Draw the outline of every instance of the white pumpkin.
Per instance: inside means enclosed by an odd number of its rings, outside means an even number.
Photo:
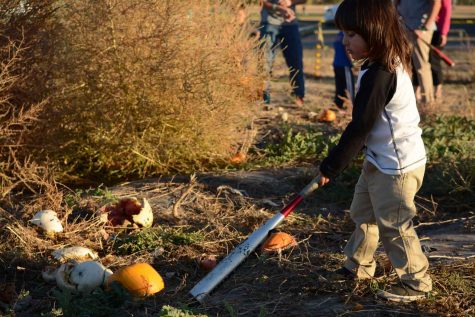
[[[73,260],[82,261],[90,259],[91,260],[95,260],[99,258],[97,254],[88,248],[79,246],[75,246],[71,247],[68,247],[61,249],[52,252],[52,256],[57,260],[61,262],[65,262],[69,260]]]
[[[30,221],[32,223],[42,228],[48,234],[52,234],[56,233],[61,232],[63,231],[63,227],[60,221],[57,216],[56,212],[52,210],[44,210],[37,212],[34,216]]]
[[[132,218],[134,223],[147,228],[152,226],[153,222],[153,212],[151,207],[147,199],[143,198],[142,208],[141,209],[139,214],[133,215],[132,214]]]
[[[70,261],[63,264],[56,270],[56,282],[59,288],[63,290],[72,292],[73,293],[90,293],[96,288],[102,286],[105,281],[113,272],[109,269],[108,269],[98,262],[94,261],[88,261],[79,263],[75,261]]]

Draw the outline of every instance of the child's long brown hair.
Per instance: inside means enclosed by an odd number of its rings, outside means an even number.
[[[389,71],[393,72],[401,62],[406,71],[410,73],[411,69],[411,56],[412,48],[396,9],[391,0],[344,0],[340,5],[335,16],[335,22],[338,28],[344,31],[353,31],[362,36],[369,48],[368,57],[371,60],[377,61],[386,66]]]

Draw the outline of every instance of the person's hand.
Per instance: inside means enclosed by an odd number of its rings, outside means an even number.
[[[319,185],[320,187],[325,185],[330,182],[330,179],[322,174],[320,172],[319,174],[320,178]]]
[[[290,0],[279,0],[278,4],[285,7],[290,7],[292,5],[292,1]]]
[[[295,12],[291,9],[288,7],[279,6],[279,7],[281,10],[281,12],[285,20],[285,22],[290,22],[296,18]]]
[[[441,35],[441,40],[439,46],[442,47],[446,46],[447,42],[447,35]]]
[[[293,21],[296,17],[295,12],[291,10],[290,10],[291,12],[286,16],[285,21],[285,22],[289,22]]]
[[[422,38],[426,31],[424,30],[419,29],[415,29],[414,32],[418,38]]]

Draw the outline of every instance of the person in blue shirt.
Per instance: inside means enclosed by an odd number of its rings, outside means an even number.
[[[350,99],[351,103],[353,103],[354,95],[354,77],[352,73],[352,63],[348,56],[345,48],[342,42],[343,40],[344,34],[341,30],[337,35],[334,42],[333,41],[334,53],[333,66],[335,78],[335,91],[334,102],[336,106],[340,109],[345,109],[345,100]]]

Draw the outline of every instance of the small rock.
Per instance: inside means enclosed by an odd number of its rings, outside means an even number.
[[[283,122],[287,122],[288,120],[288,114],[287,112],[283,112],[281,115],[281,119]]]
[[[166,278],[169,279],[175,276],[176,274],[176,272],[166,272],[165,275]]]
[[[317,121],[318,119],[318,114],[314,112],[311,112],[307,113],[307,118],[311,121]]]
[[[152,254],[154,258],[155,257],[158,257],[164,253],[165,251],[166,250],[162,247],[159,247],[155,248],[155,249]]]
[[[215,268],[217,264],[217,260],[216,257],[212,255],[207,255],[209,256],[203,256],[199,261],[199,268],[204,271],[210,271]]]

